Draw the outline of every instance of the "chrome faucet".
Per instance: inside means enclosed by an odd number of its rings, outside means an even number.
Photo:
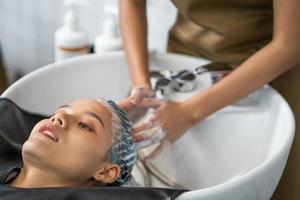
[[[230,73],[232,70],[228,64],[222,63],[217,63],[213,62],[196,68],[193,70],[189,70],[187,69],[179,71],[163,70],[156,70],[150,72],[150,78],[153,85],[151,86],[157,91],[161,91],[162,95],[166,94],[170,92],[191,92],[195,90],[197,86],[197,82],[196,81],[197,77],[205,73],[210,73],[212,84],[214,84]]]
[[[231,72],[232,72],[232,69],[233,65],[231,65],[224,63],[213,62],[196,68],[195,67],[195,71],[197,75],[200,75],[204,73],[210,73],[212,82],[212,84],[214,84],[223,78]]]

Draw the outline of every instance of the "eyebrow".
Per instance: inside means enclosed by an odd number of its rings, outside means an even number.
[[[105,126],[103,121],[96,113],[88,111],[87,111],[83,113],[85,114],[95,118],[95,120],[96,118],[98,122],[99,121],[105,130]],[[62,108],[68,108],[73,106],[70,105],[63,105],[59,107],[59,109]]]
[[[102,125],[104,129],[105,129],[105,128],[104,124],[102,120],[98,115],[93,112],[88,111],[84,113],[88,115],[89,115],[97,119]]]

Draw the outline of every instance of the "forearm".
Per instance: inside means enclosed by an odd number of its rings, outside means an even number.
[[[233,103],[242,98],[276,78],[299,62],[299,48],[295,47],[288,48],[280,42],[272,42],[256,53],[243,63],[239,67],[226,77],[202,93],[186,101],[186,105],[193,111],[192,118],[194,121],[198,121],[226,106]]]
[[[271,42],[263,48],[254,54],[229,75],[210,88],[206,91],[184,102],[185,106],[189,109],[194,111],[191,120],[195,122],[203,118],[228,105],[233,103],[273,80],[298,63],[299,63],[300,53],[300,41],[299,37],[300,31],[299,23],[300,15],[298,11],[300,4],[300,0],[292,0],[288,1],[280,0],[273,0],[273,12],[274,16],[273,33],[273,37]]]
[[[146,5],[146,0],[120,0],[120,22],[123,42],[127,60],[129,67],[130,76],[131,76],[132,87],[142,85],[150,86],[149,76],[148,61],[147,36],[147,28]]]

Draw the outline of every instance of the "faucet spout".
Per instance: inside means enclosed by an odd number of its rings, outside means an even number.
[[[155,91],[160,91],[163,96],[171,92],[180,92],[185,93],[194,91],[197,87],[197,77],[205,73],[209,73],[211,77],[212,84],[214,84],[223,78],[231,72],[232,68],[228,64],[212,62],[208,64],[197,67],[193,70],[186,69],[179,71],[173,71],[164,69],[162,70],[155,70],[150,72],[150,78],[152,86]]]
[[[233,69],[232,68],[230,64],[224,63],[213,62],[211,63],[197,67],[195,70],[196,74],[199,75],[206,73],[210,73],[212,82],[212,84],[218,83],[217,82],[226,76],[230,73],[231,73]]]

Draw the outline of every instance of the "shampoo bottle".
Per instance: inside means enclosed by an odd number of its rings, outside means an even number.
[[[99,35],[95,38],[94,43],[94,48],[96,53],[100,53],[112,51],[119,51],[123,50],[122,40],[121,39],[119,30],[118,15],[118,10],[116,6],[112,6],[110,5],[105,7],[105,11],[107,14],[108,18],[104,21],[102,34]]]
[[[65,6],[67,7],[67,11],[64,17],[64,22],[62,27],[58,29],[55,33],[55,61],[57,61],[76,56],[86,54],[89,52],[90,47],[88,39],[88,35],[80,29],[78,21],[77,10],[79,6],[83,6],[88,5],[82,0],[65,0]]]

